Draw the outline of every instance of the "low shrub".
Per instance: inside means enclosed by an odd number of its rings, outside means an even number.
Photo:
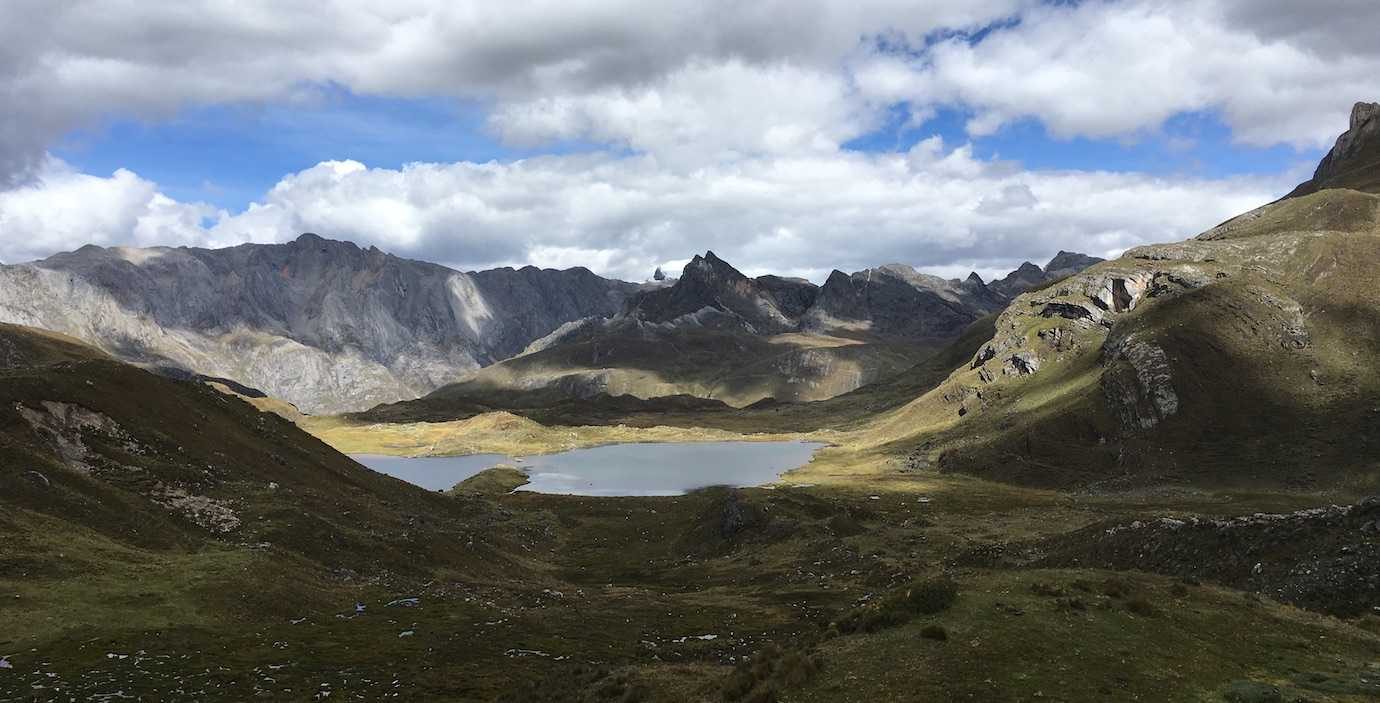
[[[921,637],[927,639],[937,641],[948,641],[948,631],[943,625],[931,623],[924,626],[920,632]]]
[[[906,590],[904,597],[906,603],[913,612],[920,614],[935,614],[947,610],[957,598],[958,592],[957,583],[945,577],[912,583]]]
[[[1113,577],[1109,577],[1103,581],[1101,590],[1103,594],[1109,597],[1117,599],[1125,598],[1130,593],[1130,586],[1124,580]]]
[[[775,644],[769,644],[749,660],[739,664],[721,685],[721,694],[724,700],[736,703],[775,703],[780,691],[800,686],[812,679],[822,667],[822,658],[817,652],[811,653],[799,649],[783,650]]]
[[[1057,602],[1059,607],[1067,610],[1078,611],[1086,611],[1088,607],[1087,603],[1083,599],[1076,597],[1059,598]]]
[[[1153,605],[1146,599],[1142,597],[1129,598],[1125,603],[1125,606],[1128,611],[1139,616],[1150,617],[1154,616],[1157,612]]]
[[[946,577],[914,581],[906,587],[893,592],[874,603],[851,611],[835,625],[841,633],[863,632],[874,632],[907,623],[918,615],[933,615],[944,611],[951,607],[958,594],[957,584]]]

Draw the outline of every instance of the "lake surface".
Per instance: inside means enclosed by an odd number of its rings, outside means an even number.
[[[531,482],[517,490],[556,494],[602,496],[680,495],[687,491],[713,485],[752,486],[771,482],[786,471],[806,464],[823,443],[794,441],[768,442],[727,441],[678,443],[627,443],[572,450],[555,454],[516,458],[497,454],[413,458],[375,455],[356,455],[352,458],[375,470],[431,490],[445,490],[483,470],[502,463],[515,466],[527,474]]]

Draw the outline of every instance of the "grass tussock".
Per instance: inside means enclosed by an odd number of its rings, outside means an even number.
[[[853,610],[836,623],[837,630],[842,634],[875,632],[908,623],[916,617],[924,615],[932,615],[945,611],[956,601],[958,594],[957,584],[946,576],[927,579],[916,580],[906,587],[893,592],[874,603]]]
[[[721,685],[722,700],[737,703],[773,703],[777,701],[781,692],[805,685],[815,677],[823,667],[823,657],[816,651],[809,652],[798,649],[784,650],[775,644],[770,644],[755,656],[737,666]]]

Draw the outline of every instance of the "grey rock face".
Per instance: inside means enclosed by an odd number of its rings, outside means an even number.
[[[1357,102],[1353,107],[1347,131],[1340,135],[1333,147],[1323,158],[1316,169],[1313,178],[1299,186],[1286,197],[1295,197],[1309,194],[1327,188],[1349,188],[1380,194],[1380,103]]]
[[[248,384],[314,413],[351,410],[422,395],[468,371],[508,357],[567,321],[616,313],[636,285],[600,278],[587,270],[503,269],[466,273],[308,234],[283,245],[247,245],[217,250],[178,248],[135,249],[87,247],[31,264],[0,267],[0,320],[54,330],[83,339],[121,358],[141,364],[175,366]]]
[[[1174,389],[1169,360],[1163,348],[1137,339],[1133,334],[1123,337],[1110,337],[1104,345],[1104,357],[1107,371],[1102,378],[1102,390],[1109,404],[1117,413],[1124,431],[1131,432],[1150,429],[1179,410],[1179,398]]]

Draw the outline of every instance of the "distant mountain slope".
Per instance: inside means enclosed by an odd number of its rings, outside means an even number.
[[[637,285],[600,278],[587,270],[499,269],[468,274],[309,234],[283,245],[246,245],[216,250],[177,248],[136,249],[87,247],[30,264],[0,267],[0,320],[50,329],[83,339],[127,361],[158,366],[174,366],[247,384],[313,412],[350,410],[421,395],[471,370],[508,357],[567,321],[616,313]]]
[[[411,404],[405,402],[387,410],[388,417],[444,417],[448,405],[458,418],[478,407],[534,407],[539,401],[554,405],[573,399],[628,395],[643,399],[681,394],[720,400],[739,407],[769,398],[790,403],[828,399],[895,376],[946,346],[978,320],[1004,307],[1007,299],[984,284],[975,273],[962,282],[926,275],[906,265],[893,264],[851,274],[835,271],[821,288],[807,281],[770,276],[749,278],[710,251],[691,260],[675,284],[635,294],[619,316],[571,322],[532,344],[523,354],[477,371]],[[1095,259],[1061,252],[1055,261],[1071,269]],[[1033,267],[1040,281],[1047,277],[1043,269]]]
[[[1038,485],[1108,487],[1185,482],[1203,485],[1375,488],[1380,482],[1380,355],[1380,195],[1345,189],[1325,189],[1281,200],[1241,216],[1185,242],[1141,247],[1053,284],[1022,294],[998,317],[995,336],[938,388],[874,424],[871,431],[876,442],[913,450],[914,463]],[[1380,130],[1348,143],[1347,153],[1368,153],[1380,139]],[[1363,182],[1380,167],[1349,169],[1353,182]]]
[[[1027,261],[1017,269],[1003,278],[992,282],[987,287],[1008,301],[1023,292],[1050,282],[1079,272],[1104,260],[1100,258],[1060,250],[1043,268]]]
[[[685,266],[681,276],[673,285],[649,291],[633,297],[626,313],[628,317],[652,323],[664,323],[695,314],[706,308],[730,314],[740,320],[750,332],[766,334],[778,333],[796,329],[799,317],[815,300],[818,288],[808,281],[771,276],[754,279],[747,277],[709,250],[703,257],[697,255]]]
[[[1004,306],[1005,298],[989,289],[975,273],[963,281],[949,280],[921,273],[904,264],[892,264],[850,274],[834,271],[821,289],[815,303],[806,314],[803,327],[809,330],[835,334],[898,340],[940,342],[951,339],[975,320]]]

